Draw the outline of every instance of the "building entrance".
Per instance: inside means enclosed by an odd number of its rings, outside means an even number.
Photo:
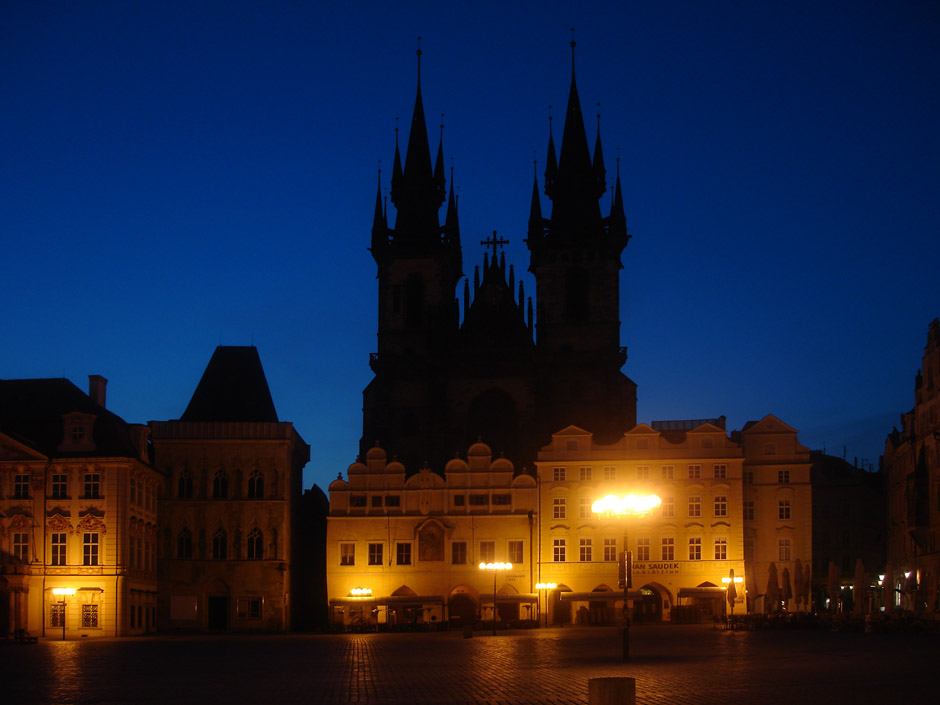
[[[207,596],[207,628],[213,630],[222,630],[227,628],[228,604],[228,600],[227,596]]]

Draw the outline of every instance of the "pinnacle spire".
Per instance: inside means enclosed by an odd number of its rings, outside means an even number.
[[[598,111],[597,116],[597,133],[594,151],[593,162],[593,168],[596,180],[599,186],[601,195],[606,191],[606,171],[604,163],[600,127],[600,112]]]

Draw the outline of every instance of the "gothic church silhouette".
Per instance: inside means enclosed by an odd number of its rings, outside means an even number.
[[[539,448],[551,441],[551,433],[573,424],[593,432],[598,442],[611,443],[636,424],[636,384],[621,372],[627,349],[620,346],[619,287],[622,254],[628,239],[618,164],[611,211],[603,217],[599,200],[608,189],[599,129],[592,158],[576,87],[572,41],[572,76],[561,146],[557,156],[550,130],[543,190],[551,202],[551,215],[543,217],[537,175],[534,181],[526,242],[530,255],[529,268],[536,281],[535,308],[506,262],[500,247],[507,242],[494,234],[482,243],[492,250],[474,270],[473,283],[464,278],[463,318],[456,295],[463,273],[460,229],[452,176],[447,190],[442,140],[433,167],[421,93],[419,49],[417,92],[404,163],[396,140],[390,195],[397,215],[391,228],[378,183],[370,250],[378,268],[378,350],[369,357],[374,378],[363,392],[363,435],[359,444],[362,457],[376,443],[404,463],[410,474],[426,464],[441,473],[447,461],[479,439],[514,463],[517,471],[532,467]],[[438,212],[447,201],[443,226]]]

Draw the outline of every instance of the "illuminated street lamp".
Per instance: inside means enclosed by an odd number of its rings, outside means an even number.
[[[632,553],[628,550],[627,521],[630,517],[647,515],[655,508],[661,505],[662,501],[660,497],[654,494],[644,495],[629,494],[621,499],[613,495],[608,495],[594,502],[592,506],[592,512],[598,516],[610,518],[622,518],[624,530],[623,549],[621,561],[623,578],[624,600],[624,625],[622,633],[623,660],[629,660],[630,631],[630,617],[628,608],[629,590],[632,586]]]
[[[482,570],[489,570],[493,571],[494,578],[493,585],[493,635],[496,636],[496,594],[497,576],[500,571],[512,569],[512,564],[499,562],[497,563],[491,563],[481,562],[478,567]]]
[[[54,595],[58,596],[61,598],[59,602],[62,606],[62,640],[65,640],[66,636],[66,607],[67,603],[65,598],[68,596],[72,596],[76,594],[76,588],[54,588],[52,591]]]
[[[535,585],[536,589],[541,592],[544,592],[545,598],[545,625],[547,629],[548,623],[548,592],[557,588],[557,584],[552,582],[543,583],[541,582]]]

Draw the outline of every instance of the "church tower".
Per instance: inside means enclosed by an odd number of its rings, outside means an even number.
[[[536,280],[537,318],[537,339],[548,433],[572,423],[592,429],[600,442],[611,442],[636,424],[636,385],[619,371],[626,360],[626,348],[620,347],[619,286],[621,255],[629,239],[623,207],[619,163],[610,214],[602,217],[600,201],[607,189],[599,125],[593,156],[590,152],[575,79],[574,46],[572,41],[572,74],[560,154],[557,158],[551,130],[545,174],[545,193],[553,204],[550,218],[542,218],[537,180],[533,188],[527,243],[530,253],[530,269]]]
[[[403,169],[397,131],[390,198],[397,212],[394,227],[389,228],[379,183],[376,198],[370,251],[378,267],[378,349],[369,362],[376,376],[364,392],[364,434],[360,445],[362,454],[379,439],[408,438],[421,439],[443,412],[441,400],[434,397],[440,383],[435,370],[453,344],[459,324],[459,312],[455,294],[456,286],[463,273],[456,203],[452,184],[444,226],[440,224],[438,213],[446,196],[441,136],[434,168],[431,163],[429,142],[422,99],[419,48],[417,92]]]

